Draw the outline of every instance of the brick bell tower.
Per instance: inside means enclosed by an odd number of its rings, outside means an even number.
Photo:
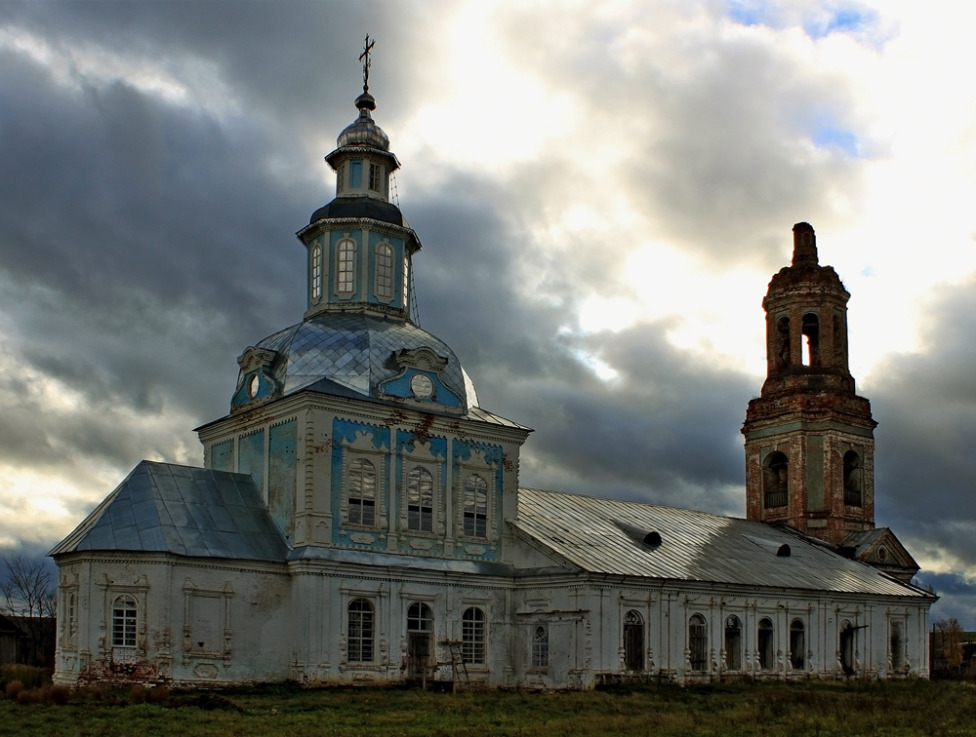
[[[745,437],[747,518],[785,525],[837,546],[852,534],[874,529],[874,426],[869,400],[855,394],[855,383],[848,366],[846,306],[850,296],[832,267],[819,265],[814,228],[805,222],[794,225],[793,264],[783,268],[771,279],[763,304],[766,315],[767,375],[759,398],[750,401],[742,431]]]

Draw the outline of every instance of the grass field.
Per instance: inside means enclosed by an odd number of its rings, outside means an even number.
[[[12,699],[0,700],[0,734],[4,737],[114,737],[182,736],[189,737],[564,737],[618,735],[662,736],[751,735],[767,737],[806,735],[854,737],[858,735],[923,736],[976,735],[976,686],[970,683],[913,681],[892,683],[737,684],[683,689],[671,686],[575,693],[471,692],[452,694],[406,690],[344,689],[303,690],[285,686],[203,693],[172,693],[160,703],[146,703],[146,692],[72,695],[66,704],[18,703]]]

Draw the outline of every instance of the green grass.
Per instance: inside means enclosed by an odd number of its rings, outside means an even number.
[[[130,695],[75,696],[65,705],[19,704],[9,699],[0,701],[0,733],[5,737],[140,737],[176,735],[190,737],[483,737],[684,736],[776,736],[816,735],[820,737],[874,735],[897,737],[976,735],[976,686],[970,683],[910,681],[894,683],[737,684],[683,689],[669,686],[576,693],[472,692],[454,694],[392,689],[336,689],[306,690],[285,686],[230,690],[213,694],[173,693],[165,703],[125,704]]]

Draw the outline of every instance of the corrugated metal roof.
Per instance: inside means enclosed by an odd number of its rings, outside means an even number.
[[[762,587],[790,588],[845,593],[926,597],[931,595],[893,579],[874,568],[842,556],[793,531],[753,521],[682,509],[533,489],[520,489],[516,528],[563,559],[588,572],[605,574]],[[653,536],[644,541],[652,531],[660,535],[659,545]]]
[[[290,550],[282,534],[273,521],[251,476],[148,461],[142,461],[116,489],[71,533],[51,551],[50,556],[79,551],[121,551],[166,552],[184,556],[279,561],[284,561]]]

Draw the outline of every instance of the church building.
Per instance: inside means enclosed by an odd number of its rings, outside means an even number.
[[[467,686],[585,689],[629,679],[658,678],[686,684],[746,677],[778,679],[928,676],[928,627],[933,595],[910,584],[918,566],[892,533],[874,524],[873,418],[848,369],[846,291],[832,267],[819,266],[814,230],[804,222],[794,227],[793,262],[773,277],[765,299],[768,372],[760,397],[750,402],[744,426],[747,518],[519,487],[519,452],[531,429],[481,407],[471,380],[449,346],[417,325],[411,314],[412,270],[422,242],[390,198],[390,177],[400,164],[372,115],[376,105],[365,84],[355,119],[325,159],[335,173],[336,195],[297,234],[307,257],[307,308],[301,320],[243,349],[227,415],[197,428],[205,459],[202,469],[143,460],[51,553],[60,569],[56,683],[134,682],[208,686],[289,680],[309,685],[447,682]]]

